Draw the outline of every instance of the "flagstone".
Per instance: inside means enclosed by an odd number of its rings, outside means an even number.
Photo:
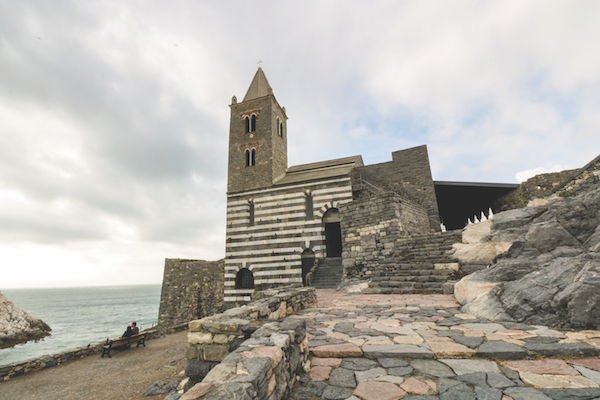
[[[432,329],[419,329],[414,331],[420,335],[438,335],[438,333],[436,330]]]
[[[356,324],[355,325],[354,327],[358,329],[366,328],[370,328],[371,326],[371,324],[367,322],[360,322]]]
[[[594,338],[590,339],[584,340],[585,343],[595,347],[595,348],[600,349],[600,338]]]
[[[381,332],[402,335],[408,335],[417,336],[418,334],[413,330],[409,328],[403,326],[399,326],[391,327],[393,326],[388,326],[375,322],[371,324],[371,329],[377,330]]]
[[[575,365],[574,368],[579,372],[585,377],[589,379],[598,384],[600,384],[600,372],[580,366]]]
[[[460,313],[462,314],[455,314],[455,317],[457,317],[464,320],[477,319],[477,317],[473,315],[464,313]]]
[[[368,345],[389,345],[393,344],[392,340],[386,337],[372,337],[367,339],[365,340],[367,340],[365,344]]]
[[[516,345],[520,347],[522,347],[527,343],[521,340],[515,339],[505,339],[504,342],[510,343]]]
[[[394,343],[399,344],[412,344],[414,345],[419,344],[424,342],[423,338],[419,336],[411,336],[403,335],[401,336],[397,336],[393,337],[393,339]]]
[[[315,381],[323,381],[328,380],[332,369],[332,367],[326,366],[315,366],[310,369],[310,370],[309,374],[312,380]]]
[[[599,387],[599,385],[591,380],[583,376],[561,375],[537,374],[522,372],[520,375],[521,380],[525,383],[534,387],[544,389],[542,388],[555,389],[578,388],[584,388]]]
[[[340,358],[327,358],[313,357],[311,361],[312,365],[315,366],[325,366],[337,368],[341,365],[342,359]]]
[[[339,332],[330,332],[332,333],[328,333],[327,336],[332,338],[337,339],[343,340],[349,338],[350,336],[346,334]]]
[[[425,345],[415,346],[417,345],[403,344],[397,344],[393,345],[363,345],[362,350],[365,354],[373,358],[388,357],[428,358],[433,358],[434,354],[429,346]]]
[[[351,338],[346,341],[360,347],[361,346],[365,343],[365,339],[359,338]]]
[[[466,323],[462,325],[468,329],[476,329],[488,334],[496,332],[496,331],[505,330],[505,328],[503,325],[496,323]]]
[[[320,357],[359,357],[363,355],[363,353],[359,347],[351,343],[343,343],[345,344],[324,345],[312,348],[311,351],[315,356]]]
[[[435,337],[427,338],[426,341],[427,343],[432,342],[454,342],[454,340],[452,338],[445,336],[441,337]]]
[[[356,396],[363,400],[397,400],[404,397],[408,394],[396,385],[390,382],[372,381],[360,382],[353,393]]]
[[[393,383],[397,385],[401,385],[403,383],[404,379],[404,378],[400,376],[388,375],[383,375],[378,377],[377,377],[373,380],[377,381],[388,382]]]
[[[573,365],[583,366],[584,367],[600,372],[600,358],[594,357],[590,358],[587,358],[572,360],[569,363]]]
[[[501,363],[503,365],[520,373],[541,374],[568,375],[575,376],[580,375],[577,371],[566,363],[565,361],[556,359],[544,359],[540,360],[505,361]]]
[[[393,326],[399,326],[399,322],[397,319],[393,319],[381,318],[377,320],[377,322],[384,325]]]
[[[540,336],[548,336],[561,337],[566,338],[566,337],[562,332],[550,329],[548,327],[535,325],[534,327],[538,329],[532,330],[530,330],[526,331],[526,332]]]
[[[399,386],[408,393],[420,394],[424,394],[428,393],[431,389],[429,385],[412,377],[407,379]]]
[[[504,341],[510,338],[509,337],[509,336],[505,334],[497,333],[498,332],[494,333],[491,333],[485,334],[486,340],[491,341]]]
[[[428,339],[427,343],[438,357],[442,356],[459,357],[459,356],[470,357],[475,351],[475,350],[455,342],[451,342],[429,341]]]
[[[463,333],[464,336],[469,337],[483,337],[485,336],[484,332],[478,329],[468,329],[464,328],[466,329]]]
[[[470,360],[448,359],[441,359],[437,360],[447,365],[458,375],[462,375],[481,372],[488,373],[501,373],[496,363],[492,361],[484,360]]]

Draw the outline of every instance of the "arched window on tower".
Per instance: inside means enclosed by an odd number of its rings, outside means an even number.
[[[254,280],[252,272],[246,268],[242,268],[237,272],[236,277],[236,289],[254,289]]]
[[[247,149],[245,152],[246,163],[246,167],[254,166],[256,163],[256,158],[255,160],[256,154],[256,150],[254,149]]]
[[[256,129],[256,115],[253,114],[251,118],[251,121],[250,132],[254,132]]]
[[[248,116],[244,117],[245,128],[245,132],[247,133],[250,132],[250,120]]]
[[[279,124],[279,136],[283,138],[283,124],[281,121]]]

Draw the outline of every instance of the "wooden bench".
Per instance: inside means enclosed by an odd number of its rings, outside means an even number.
[[[145,348],[145,343],[147,332],[142,332],[128,337],[117,339],[111,340],[107,339],[107,343],[102,347],[102,353],[101,357],[104,357],[105,353],[110,359],[111,357],[110,353],[111,349],[124,349],[128,348],[132,345],[137,343],[136,347],[139,347],[139,345],[143,345]]]

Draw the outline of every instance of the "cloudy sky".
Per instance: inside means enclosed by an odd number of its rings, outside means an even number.
[[[289,165],[361,154],[367,165],[391,160],[391,151],[427,144],[434,180],[516,182],[535,173],[581,167],[600,153],[600,2],[596,1],[294,1],[131,1],[5,0],[0,7],[0,288],[161,283],[165,258],[220,259],[224,254],[225,203],[229,106],[232,95],[243,98],[260,61],[279,103],[288,109]]]

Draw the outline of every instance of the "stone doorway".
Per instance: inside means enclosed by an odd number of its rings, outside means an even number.
[[[325,234],[326,253],[328,257],[341,257],[342,253],[342,244],[340,220],[338,208],[331,208],[323,215],[323,222]]]
[[[301,256],[302,268],[302,278],[303,286],[307,286],[306,277],[307,275],[310,271],[314,264],[315,260],[315,256],[314,252],[310,249],[305,249],[302,254]]]

